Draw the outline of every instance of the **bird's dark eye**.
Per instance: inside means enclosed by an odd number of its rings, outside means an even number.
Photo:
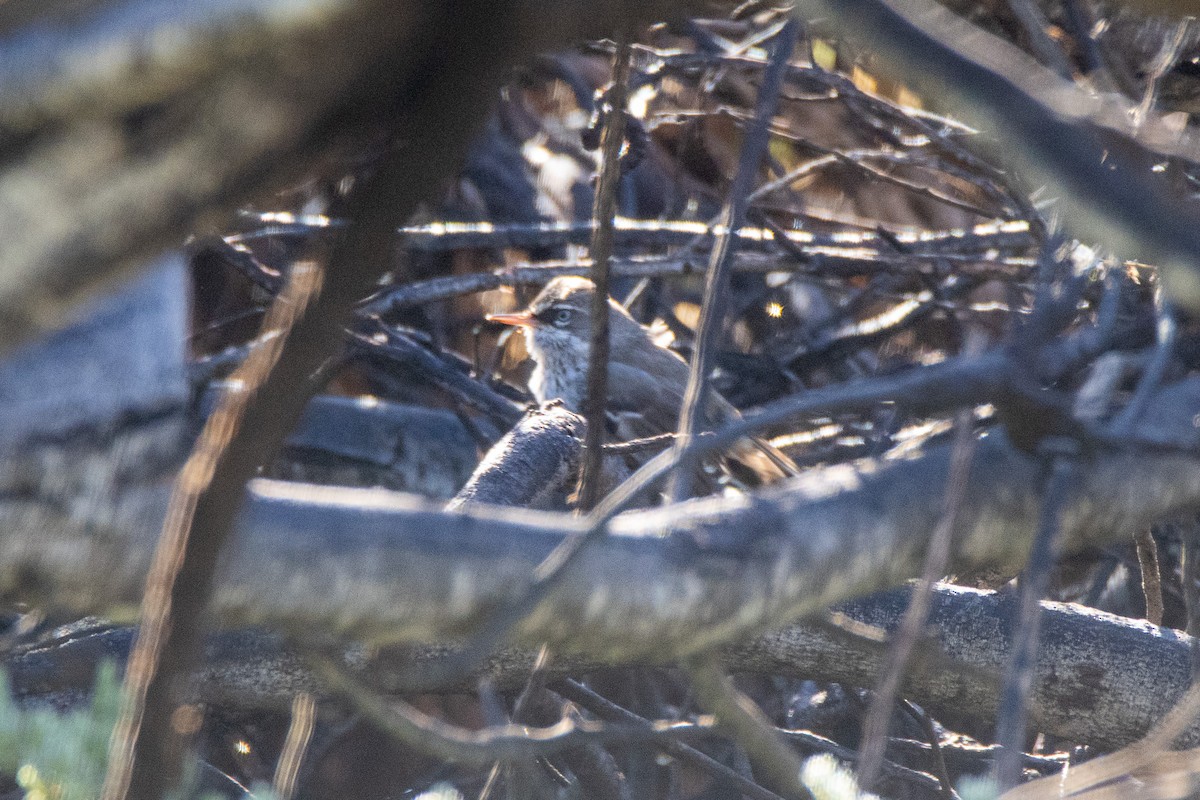
[[[555,310],[553,317],[553,323],[559,327],[565,327],[571,320],[573,311],[568,308],[560,308]]]

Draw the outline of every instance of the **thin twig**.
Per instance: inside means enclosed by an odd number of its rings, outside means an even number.
[[[565,769],[563,776],[571,775],[574,779],[569,785],[578,794],[597,800],[633,800],[629,790],[629,785],[614,757],[601,742],[585,742],[581,746],[565,749],[558,758]],[[555,723],[567,715],[577,720],[580,716],[565,698],[545,686],[545,672],[534,673],[538,679],[535,686],[528,686],[522,693],[524,709],[514,709],[513,721],[545,725]]]
[[[399,699],[386,700],[363,685],[328,658],[310,653],[311,660],[324,681],[334,690],[347,696],[368,718],[401,741],[451,762],[484,766],[497,761],[512,762],[555,753],[590,743],[654,743],[675,741],[684,736],[711,736],[714,722],[711,718],[701,718],[693,722],[654,721],[647,725],[616,725],[568,717],[549,727],[535,728],[520,724],[503,725],[476,731],[459,727],[427,714]]]
[[[763,787],[697,749],[680,741],[667,741],[662,744],[662,749],[667,753],[723,781],[729,782],[741,794],[754,800],[783,800],[779,795]],[[602,696],[578,681],[567,679],[555,683],[554,688],[560,694],[603,719],[618,721],[633,725],[650,726],[651,722]]]
[[[821,145],[783,125],[772,128],[774,134],[809,149],[832,156],[837,162],[877,179],[897,186],[913,193],[976,215],[984,219],[1011,218],[1011,214],[998,214],[968,201],[952,196],[932,187],[898,176],[867,162],[865,158],[881,156],[868,154],[857,157],[852,153],[847,153]],[[682,112],[671,116],[680,119],[704,116],[706,112]],[[742,112],[726,109],[725,113],[736,119],[747,120],[747,115]],[[891,160],[901,162],[908,160],[895,155]]]
[[[942,796],[949,800],[956,796],[947,766],[939,736],[932,719],[928,713],[908,700],[901,699],[901,704],[918,723],[921,727],[930,749]]]
[[[177,680],[190,668],[200,633],[198,617],[206,602],[220,548],[232,523],[231,492],[241,493],[244,480],[238,471],[229,469],[229,461],[243,455],[233,447],[245,418],[253,418],[250,406],[259,389],[266,384],[281,355],[287,336],[321,288],[323,271],[312,262],[297,262],[292,265],[286,287],[273,303],[264,322],[264,330],[284,332],[283,336],[263,337],[234,375],[240,388],[226,393],[218,409],[210,416],[191,455],[177,479],[161,535],[147,579],[139,634],[125,674],[125,704],[110,741],[108,768],[102,793],[105,800],[120,800],[132,791],[139,796],[174,786],[182,754],[181,729],[193,734],[198,725],[183,726]],[[143,772],[152,766],[157,773],[150,788],[132,783],[139,766]],[[187,716],[196,717],[200,712],[193,708]],[[236,476],[232,485],[227,471]]]
[[[776,791],[788,797],[814,800],[813,795],[800,779],[802,761],[753,701],[740,692],[724,674],[716,657],[710,655],[687,666],[698,701],[703,707],[716,716],[721,727],[729,732],[734,739],[746,749],[752,763]]]
[[[223,237],[214,234],[191,238],[185,246],[190,258],[191,266],[203,275],[208,271],[209,266],[206,262],[214,261],[232,268],[256,285],[274,295],[281,291],[285,280],[282,274],[259,261],[247,247],[238,243],[232,243]]]
[[[291,800],[297,789],[297,779],[315,727],[316,713],[316,703],[312,694],[301,692],[293,699],[291,719],[282,750],[277,762],[272,784],[275,796],[281,800]]]
[[[1145,603],[1146,620],[1156,625],[1162,625],[1164,609],[1162,586],[1157,547],[1152,528],[1140,527],[1135,530],[1134,537],[1135,546],[1140,569],[1141,581]]]
[[[938,749],[941,754],[941,761],[947,762],[947,771],[953,766],[954,773],[981,774],[989,768],[998,749],[995,745],[986,745],[968,740],[964,741],[947,740],[938,742]],[[1043,775],[1060,774],[1066,763],[1065,754],[1047,756],[1024,754],[1023,759],[1024,768]],[[908,758],[931,758],[939,760],[934,754],[930,742],[911,739],[892,738],[890,748]]]
[[[648,450],[660,450],[676,442],[677,434],[673,432],[669,432],[623,442],[607,443],[602,448],[604,455],[623,455],[644,452]],[[709,432],[701,432],[698,437],[711,436]]]
[[[1041,599],[1048,589],[1050,576],[1057,559],[1059,544],[1060,519],[1068,497],[1068,489],[1077,471],[1075,453],[1079,447],[1074,442],[1062,442],[1063,452],[1052,456],[1049,476],[1045,483],[1042,513],[1022,579],[1019,611],[1013,620],[1012,649],[1002,685],[996,739],[1001,748],[996,763],[996,780],[1001,789],[1016,786],[1020,781],[1028,712],[1028,704],[1036,658],[1040,623]],[[1059,443],[1047,441],[1046,448]]]
[[[522,411],[518,404],[502,396],[482,381],[472,377],[466,369],[456,369],[456,355],[437,353],[419,344],[403,332],[388,326],[375,317],[360,321],[355,330],[347,331],[345,335],[349,351],[358,357],[384,363],[393,370],[399,364],[446,391],[462,403],[483,413],[500,427],[511,427],[522,417]]]
[[[790,19],[774,40],[774,48],[768,65],[764,71],[752,122],[744,134],[741,154],[721,218],[725,234],[719,238],[710,258],[690,366],[689,377],[680,413],[679,426],[680,437],[675,446],[675,453],[680,454],[701,427],[708,401],[708,377],[715,340],[720,336],[728,297],[729,267],[738,242],[734,233],[745,224],[749,196],[769,143],[771,124],[777,111],[786,67],[795,44],[798,23]],[[670,494],[673,501],[691,493],[689,472],[677,472]]]
[[[854,763],[860,759],[860,755],[851,748],[840,745],[835,741],[806,730],[777,729],[781,737],[803,749],[829,754],[842,761]],[[906,781],[926,791],[941,791],[943,785],[939,779],[927,773],[906,767],[892,761],[884,760],[881,765],[881,772],[888,777]],[[952,788],[949,797],[955,797]]]
[[[595,226],[590,249],[592,264],[590,275],[595,288],[592,300],[587,386],[582,411],[586,421],[585,448],[579,482],[579,508],[585,512],[594,506],[599,492],[603,456],[600,446],[604,439],[609,357],[609,279],[614,240],[614,221],[617,205],[617,193],[621,176],[620,154],[624,136],[631,55],[630,37],[622,34],[615,57],[612,84],[608,97],[609,108],[605,117],[601,139],[601,163],[593,216]]]
[[[798,11],[813,16],[825,15],[877,46],[905,78],[921,89],[943,89],[943,99],[988,127],[1005,132],[1000,140],[1021,145],[1003,147],[1003,156],[1016,167],[1037,174],[1061,200],[1076,235],[1091,237],[1114,250],[1137,250],[1146,260],[1159,265],[1173,299],[1187,307],[1200,306],[1200,259],[1200,228],[1163,183],[1140,164],[1106,146],[1098,128],[1121,131],[1154,152],[1166,155],[1197,150],[1196,138],[1169,131],[1161,114],[1149,113],[1145,125],[1129,114],[1130,104],[1109,96],[1099,96],[1060,78],[1014,47],[927,0],[906,0],[898,5],[877,0],[799,0]],[[952,85],[939,79],[954,74]]]
[[[764,220],[776,244],[787,252],[777,254],[746,252],[736,254],[730,268],[736,272],[756,274],[782,272],[825,278],[847,277],[881,273],[903,275],[928,273],[937,262],[950,262],[977,273],[1005,276],[1015,271],[1019,274],[1030,266],[1030,261],[1019,254],[1027,250],[1026,233],[986,235],[965,234],[972,241],[955,252],[947,248],[915,246],[908,252],[901,254],[883,250],[878,240],[867,248],[845,245],[817,245],[796,243],[791,237],[779,235],[784,229]],[[561,275],[588,275],[593,266],[590,258],[516,264],[498,271],[439,277],[391,288],[364,302],[361,308],[364,315],[380,314],[507,286],[542,285]],[[683,250],[664,256],[615,257],[611,262],[611,276],[638,278],[694,275],[694,258],[690,253],[691,238]],[[1008,250],[1009,255],[996,254]]]
[[[869,789],[873,786],[883,759],[892,711],[903,675],[928,619],[933,585],[944,573],[957,520],[966,494],[971,460],[974,453],[973,411],[967,410],[959,413],[955,423],[955,435],[942,514],[932,535],[921,579],[917,582],[904,617],[894,637],[894,644],[872,700],[863,729],[858,775],[860,786]]]

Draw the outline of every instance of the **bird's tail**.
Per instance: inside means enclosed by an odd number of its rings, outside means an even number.
[[[777,482],[799,473],[798,467],[785,453],[764,440],[757,438],[740,440],[725,456],[726,465],[732,476],[747,487],[752,488]]]

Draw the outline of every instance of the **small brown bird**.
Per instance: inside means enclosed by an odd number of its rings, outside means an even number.
[[[651,332],[631,317],[620,305],[609,297],[610,333],[610,358],[606,409],[616,421],[617,434],[624,439],[634,439],[676,431],[689,373],[688,363],[672,350],[658,344]],[[522,328],[528,349],[537,364],[530,377],[529,388],[540,403],[559,398],[570,411],[581,412],[586,390],[594,284],[582,277],[559,277],[549,282],[524,312],[488,315],[489,320]],[[765,442],[755,439],[734,447],[727,459],[727,467],[743,482],[756,485],[777,480],[797,471],[785,454]],[[734,406],[712,390],[701,420],[702,429],[709,430],[740,415]]]

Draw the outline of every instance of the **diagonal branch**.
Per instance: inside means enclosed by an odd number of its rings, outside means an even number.
[[[1067,212],[1067,222],[1086,239],[1103,243],[1111,251],[1159,265],[1170,296],[1188,308],[1200,307],[1200,228],[1184,203],[1173,200],[1169,183],[1149,170],[1148,153],[1178,155],[1200,161],[1200,143],[1195,132],[1175,132],[1155,116],[1138,125],[1131,104],[1114,97],[1093,95],[1062,79],[1010,45],[925,0],[803,0],[797,7],[809,16],[827,16],[851,36],[868,38],[893,64],[905,80],[953,102],[956,111],[982,129],[995,131],[1004,145],[995,154],[1036,179],[1050,181]]]
[[[771,788],[787,797],[802,800],[814,800],[814,796],[800,779],[802,762],[754,702],[737,689],[723,672],[719,661],[710,654],[691,664],[687,670],[699,702],[716,716],[722,728],[729,732],[734,739],[745,748],[752,763]]]
[[[110,742],[108,768],[102,794],[104,798],[155,797],[174,786],[182,762],[183,737],[174,721],[179,706],[180,675],[190,672],[201,633],[200,617],[210,592],[216,560],[227,536],[242,483],[229,463],[237,459],[247,437],[238,437],[242,424],[255,421],[252,412],[262,408],[262,402],[255,403],[256,393],[268,383],[287,340],[279,337],[254,352],[236,375],[245,389],[229,393],[209,420],[193,452],[177,478],[147,579],[139,636],[125,676],[125,703]],[[266,330],[288,335],[320,291],[324,270],[310,262],[294,264],[286,289],[274,303],[263,325]],[[231,472],[236,483],[227,483]]]
[[[591,743],[653,743],[670,742],[711,733],[712,720],[702,718],[692,722],[655,721],[644,725],[612,724],[566,716],[553,726],[537,728],[515,723],[476,731],[462,728],[425,713],[401,700],[388,701],[345,672],[333,660],[313,655],[313,661],[324,682],[334,691],[345,696],[374,723],[400,740],[450,762],[483,766],[499,761],[507,762],[547,755]]]
[[[749,197],[770,140],[771,124],[777,111],[786,66],[795,44],[798,25],[794,21],[783,26],[775,39],[770,63],[764,73],[753,118],[744,136],[738,164],[720,220],[724,232],[713,249],[708,267],[687,384],[679,417],[679,437],[674,448],[678,456],[701,428],[708,402],[708,375],[712,362],[712,351],[722,332],[730,278],[730,265],[738,243],[736,233],[745,223]],[[690,495],[689,471],[677,472],[671,492],[672,498],[678,500]]]

